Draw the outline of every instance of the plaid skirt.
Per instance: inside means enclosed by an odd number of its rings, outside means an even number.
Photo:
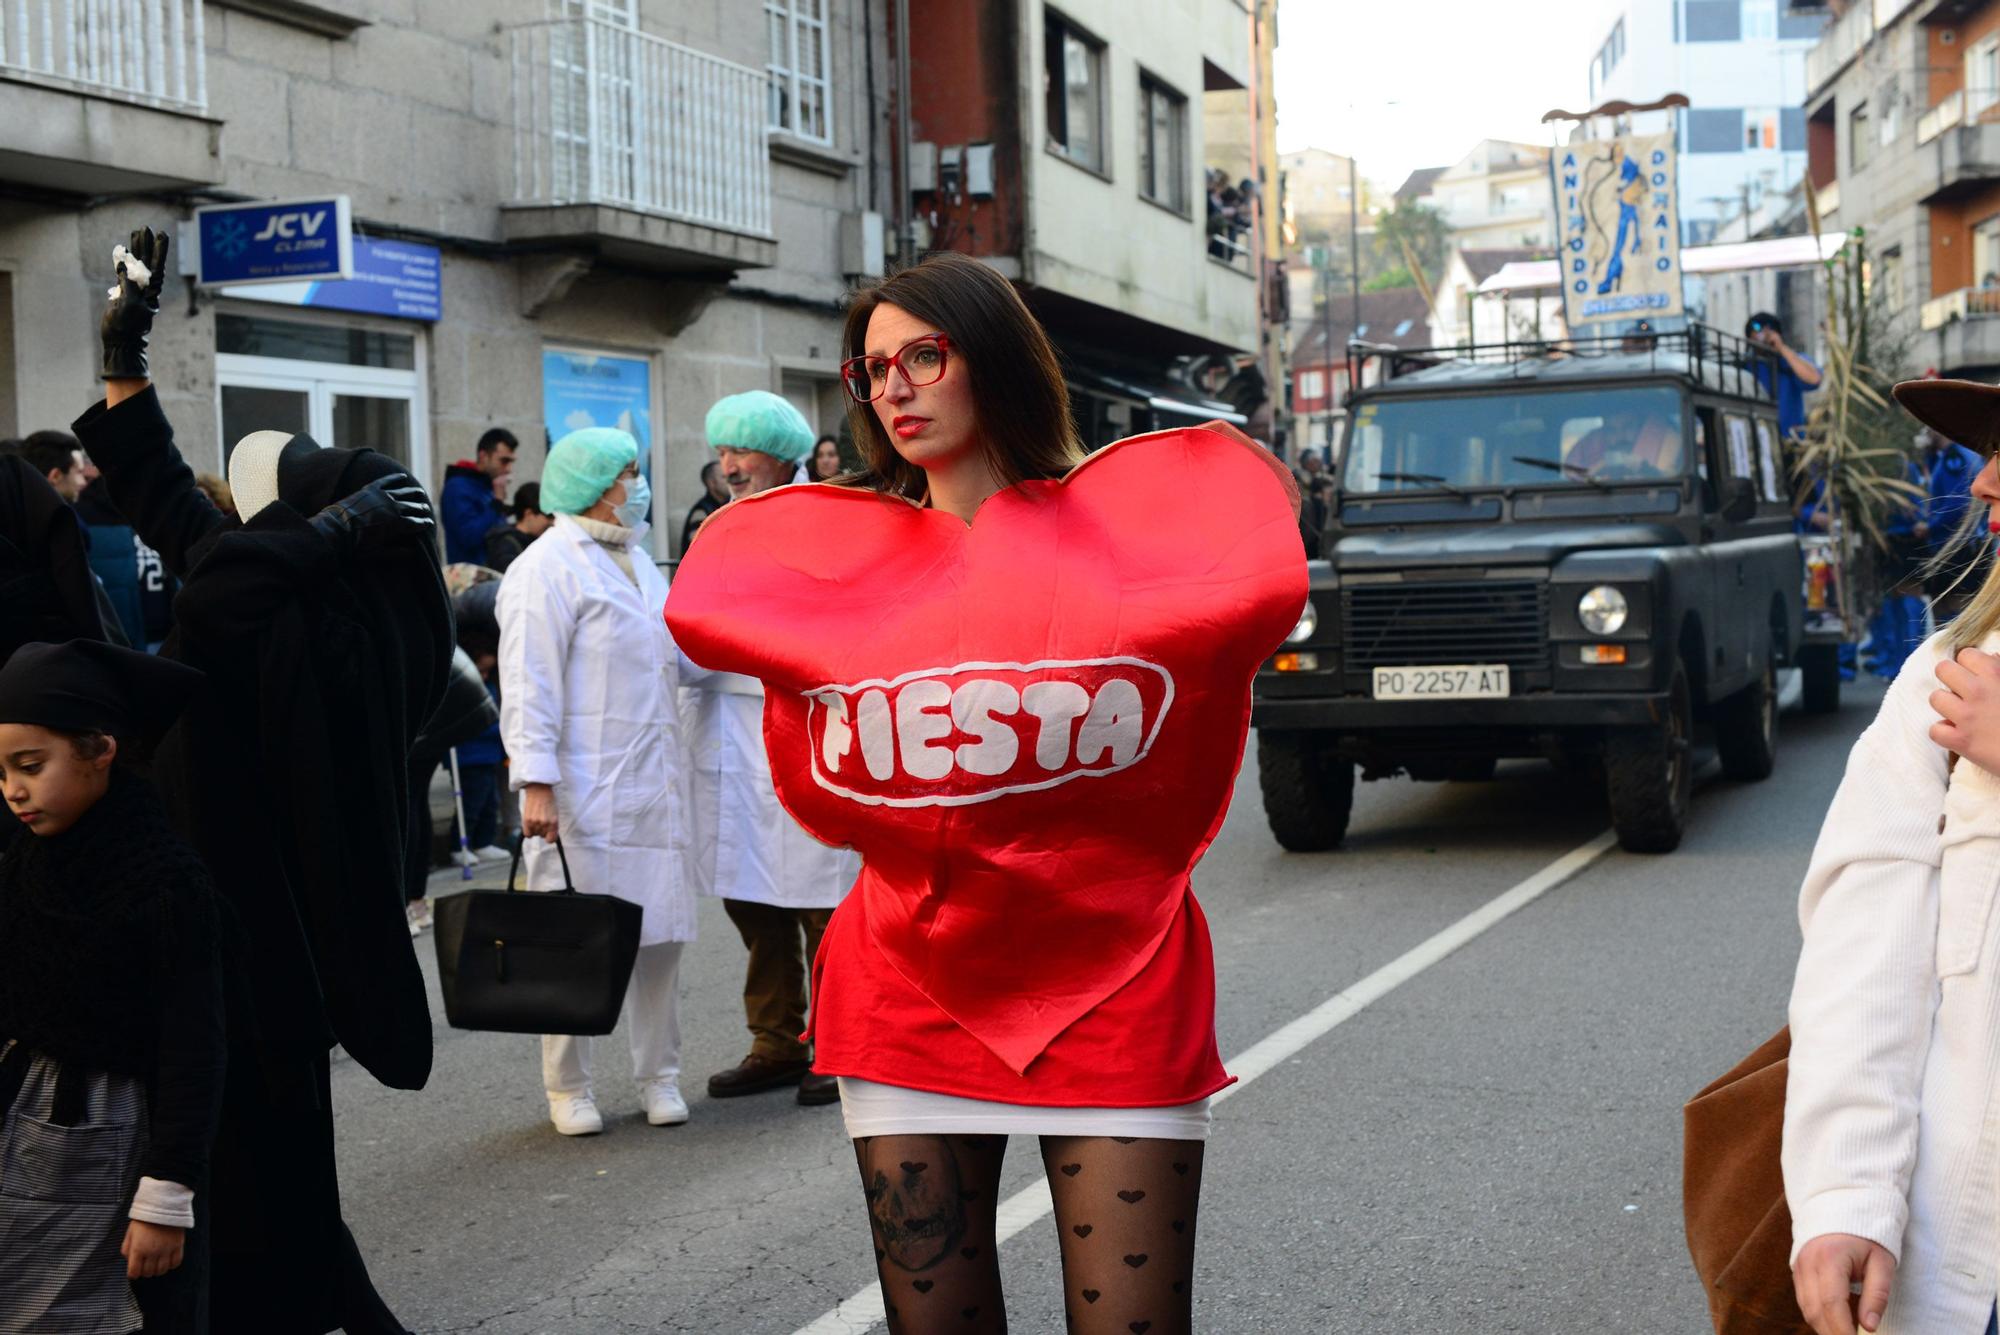
[[[146,1139],[146,1093],[140,1080],[99,1072],[64,1071],[57,1062],[8,1042],[0,1053],[0,1217],[0,1329],[0,1335],[34,1335],[57,1330],[65,1335],[126,1335],[143,1327],[143,1319],[120,1252]]]

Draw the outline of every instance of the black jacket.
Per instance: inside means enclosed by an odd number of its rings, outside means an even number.
[[[222,1099],[225,1057],[218,908],[208,870],[172,830],[158,796],[144,780],[117,772],[108,793],[69,830],[45,839],[10,818],[0,825],[0,1039],[11,1038],[66,1065],[140,1077],[149,1085],[149,1135],[141,1173],[190,1187],[200,1197],[208,1191],[208,1164]]]
[[[23,644],[40,641],[59,642],[74,638],[106,639],[96,581],[91,572],[83,530],[72,510],[26,460],[16,455],[0,455],[0,664]]]
[[[222,896],[240,914],[250,941],[251,1014],[231,1017],[265,1048],[324,1051],[337,1041],[380,1081],[401,1088],[421,1088],[430,1069],[430,1024],[423,981],[409,942],[402,894],[409,746],[441,698],[452,649],[450,613],[434,553],[416,541],[395,559],[362,561],[327,544],[303,517],[398,467],[372,451],[321,451],[291,506],[281,501],[240,527],[212,506],[172,444],[172,432],[151,388],[111,410],[99,404],[74,424],[120,511],[184,585],[175,601],[175,627],[162,652],[207,672],[211,686],[159,747],[155,771],[176,823],[209,863]]]

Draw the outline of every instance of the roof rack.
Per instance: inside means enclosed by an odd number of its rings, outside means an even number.
[[[1590,336],[1409,349],[1351,339],[1348,351],[1350,385],[1360,383],[1360,362],[1379,358],[1384,382],[1446,365],[1505,367],[1513,379],[1535,378],[1552,364],[1614,358],[1624,363],[1617,370],[1643,374],[1658,372],[1687,376],[1702,385],[1723,392],[1771,401],[1779,358],[1772,350],[1709,326],[1691,323],[1680,329],[1665,331],[1643,330]],[[1772,366],[1771,379],[1761,381],[1754,370],[1760,363]]]

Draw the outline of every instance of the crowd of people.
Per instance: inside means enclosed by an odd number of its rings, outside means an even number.
[[[844,341],[858,465],[776,393],[735,393],[706,413],[711,459],[674,586],[650,554],[651,486],[638,441],[617,428],[575,430],[549,446],[537,483],[512,486],[519,439],[495,427],[447,475],[437,505],[395,459],[269,430],[232,443],[226,480],[197,478],[181,456],[147,369],[168,241],[149,228],[120,248],[102,328],[104,397],[71,426],[0,452],[0,787],[13,817],[0,832],[0,1129],[38,1165],[0,1194],[0,1332],[402,1332],[341,1216],[328,1063],[336,1044],[385,1086],[420,1089],[431,1071],[431,1021],[412,939],[428,925],[429,787],[448,762],[466,857],[504,852],[511,793],[531,891],[570,886],[636,904],[640,933],[624,1002],[639,1112],[656,1127],[689,1120],[680,1074],[679,971],[703,895],[717,898],[745,946],[745,1057],[705,1082],[713,1100],[793,1088],[799,1104],[842,1104],[897,1330],[997,1328],[1005,1319],[993,1242],[1004,1135],[1026,1130],[1062,1168],[1066,1288],[1129,1327],[1185,1331],[1208,1096],[1226,1083],[1213,1042],[1213,962],[1187,878],[1227,800],[1246,731],[1249,676],[1293,622],[1304,588],[1290,475],[1249,440],[1206,429],[1081,457],[1053,347],[1009,283],[969,259],[937,256],[857,298]],[[545,1034],[540,1077],[554,1131],[576,1137],[605,1129],[590,1036]],[[1143,1181],[1115,1226],[1085,1246],[1108,1192]],[[1070,528],[1124,536],[1107,560],[1052,537]],[[949,1178],[936,1228],[897,1212]],[[1120,895],[1065,896],[1063,886],[1117,867]],[[1063,571],[1023,568],[1035,551],[1071,553]]]

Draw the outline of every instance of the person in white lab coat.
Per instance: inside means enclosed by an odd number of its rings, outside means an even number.
[[[649,490],[632,436],[612,428],[573,431],[551,447],[542,478],[542,505],[555,521],[508,569],[498,596],[503,741],[511,761],[511,786],[520,793],[531,890],[560,889],[564,876],[552,839],[560,837],[577,890],[616,895],[643,907],[641,942],[627,998],[633,1067],[646,1117],[654,1125],[677,1125],[689,1118],[679,1087],[678,971],[683,944],[695,938],[695,906],[686,875],[687,829],[678,699],[679,657],[662,620],[668,585],[644,547]],[[590,1135],[604,1128],[591,1085],[591,1038],[551,1034],[543,1037],[543,1078],[553,1124],[565,1135]]]
[[[800,1104],[829,1104],[839,1101],[835,1077],[811,1074],[810,1048],[799,1038],[806,1024],[808,970],[830,916],[860,874],[859,855],[820,844],[797,825],[776,798],[762,733],[763,687],[754,677],[706,671],[682,659],[682,706],[690,759],[691,871],[701,893],[721,897],[749,952],[744,998],[753,1047],[741,1063],[709,1078],[710,1097],[729,1098],[797,1084]],[[710,408],[706,432],[734,499],[789,483],[814,446],[814,434],[798,410],[776,393],[753,391],[725,397]]]

